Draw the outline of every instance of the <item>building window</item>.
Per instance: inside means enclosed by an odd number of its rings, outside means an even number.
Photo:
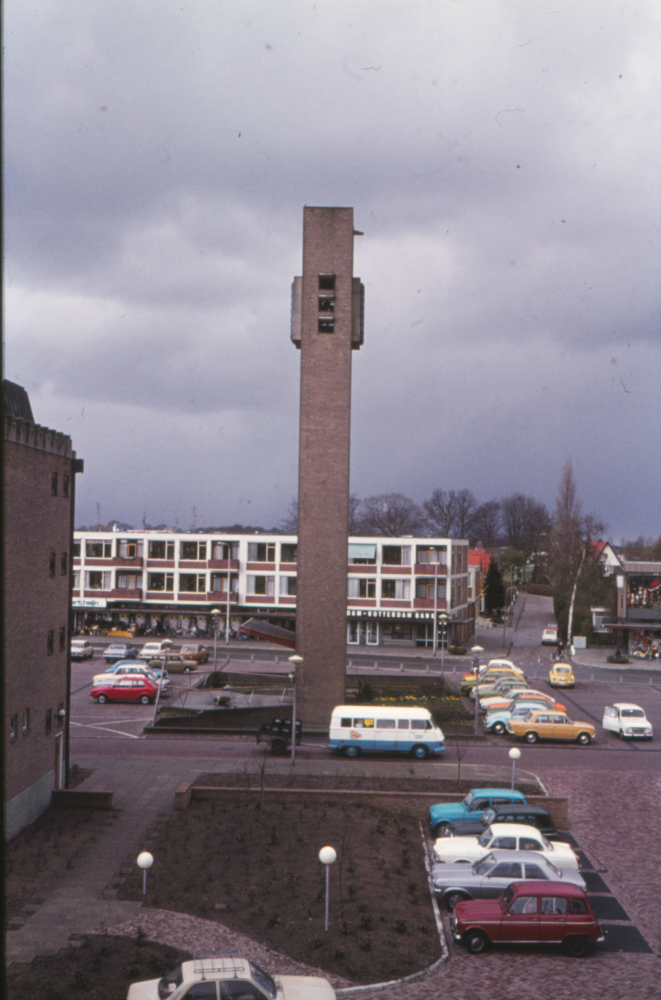
[[[23,714],[22,731],[23,735],[27,735],[30,730],[30,708],[23,709]]]
[[[211,581],[211,590],[215,593],[223,593],[227,596],[227,576],[219,574],[212,574]],[[231,593],[235,595],[238,591],[238,576],[232,576],[230,581]]]
[[[382,579],[381,597],[387,599],[410,600],[411,588],[411,584],[409,580],[390,580]]]
[[[150,559],[163,559],[174,560],[174,542],[158,541],[150,541],[149,544],[148,554]]]
[[[206,561],[206,543],[191,542],[187,541],[185,542],[181,542],[180,553],[180,558],[188,560],[199,561]]]
[[[125,558],[134,559],[142,556],[142,542],[138,542],[125,540],[119,540],[117,544],[118,548],[118,557]]]
[[[56,569],[56,552],[50,552],[49,559],[49,576],[54,578]]]
[[[275,543],[251,543],[248,543],[248,562],[264,562],[275,563]]]
[[[16,714],[11,717],[10,722],[10,742],[16,741],[18,733],[18,715]]]
[[[375,598],[376,594],[376,584],[375,580],[362,578],[349,578],[348,583],[348,594],[349,598]]]
[[[68,474],[64,474],[63,477],[62,491],[65,498],[69,498],[69,486],[70,478]]]
[[[86,589],[97,590],[111,590],[111,576],[110,572],[96,571],[90,571],[86,574],[87,578],[87,582]]]
[[[117,589],[122,590],[137,590],[142,588],[142,574],[128,573],[117,573]]]
[[[286,563],[297,563],[297,544],[289,543],[281,543],[281,562]]]
[[[64,703],[62,702],[58,704],[57,717],[57,729],[63,728],[65,715]]]
[[[172,592],[174,589],[174,574],[156,573],[150,573],[148,576],[148,591],[163,591]]]
[[[383,565],[387,565],[410,566],[411,562],[411,546],[402,546],[384,545],[382,549],[382,561]]]
[[[320,295],[319,298],[318,308],[320,313],[334,313],[334,305],[335,301],[334,296]]]
[[[187,574],[181,573],[179,576],[179,592],[206,592],[206,574]]]
[[[247,594],[252,595],[256,595],[273,596],[275,592],[275,576],[266,576],[248,575],[247,580]]]
[[[45,716],[45,734],[47,735],[52,732],[52,709],[47,709]]]
[[[51,475],[51,493],[54,497],[58,495],[58,473],[54,471]]]
[[[335,291],[335,274],[319,274],[319,291]]]
[[[86,542],[86,557],[91,558],[112,558],[112,543],[108,542]]]
[[[417,564],[432,564],[447,565],[447,551],[446,547],[418,547],[417,552]]]
[[[61,552],[61,575],[66,577],[68,570],[68,552]]]
[[[81,554],[81,544],[79,541],[73,543],[73,558],[80,558]]]
[[[61,626],[59,630],[59,651],[64,651],[66,643],[66,626]]]
[[[297,592],[297,578],[293,576],[280,576],[280,596],[295,596]]]
[[[416,583],[416,597],[420,599],[434,600],[434,580],[420,579]],[[438,589],[437,598],[442,599],[446,597],[446,580],[438,580]]]
[[[54,630],[49,630],[47,633],[47,655],[53,655],[54,649]]]
[[[334,333],[334,319],[324,318],[318,318],[318,333],[323,334],[330,334]]]

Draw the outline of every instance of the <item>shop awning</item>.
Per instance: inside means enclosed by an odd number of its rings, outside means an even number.
[[[289,630],[258,619],[253,618],[240,625],[239,630],[260,639],[272,642],[293,650],[296,648],[296,638],[295,633]]]

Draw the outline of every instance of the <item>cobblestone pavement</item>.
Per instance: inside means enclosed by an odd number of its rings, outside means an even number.
[[[440,971],[425,981],[390,988],[369,994],[388,1000],[436,1000],[440,997],[450,997],[454,1000],[511,1000],[533,993],[536,997],[557,1000],[595,1000],[606,995],[614,1000],[657,1000],[661,995],[661,912],[657,854],[654,843],[661,803],[661,776],[653,787],[634,771],[591,771],[555,768],[540,775],[550,794],[569,797],[572,833],[595,867],[606,870],[603,877],[653,950],[652,954],[594,953],[581,960],[568,958],[556,951],[492,950],[482,956],[471,956],[449,941],[449,958]],[[108,929],[114,933],[134,933],[139,925],[154,939],[185,949],[241,945],[246,954],[270,968],[286,972],[315,973],[308,968],[212,923],[162,911],[142,911],[139,916]],[[336,988],[348,984],[330,976]]]

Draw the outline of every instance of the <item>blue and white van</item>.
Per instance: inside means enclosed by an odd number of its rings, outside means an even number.
[[[444,752],[445,744],[443,732],[433,721],[431,714],[427,709],[416,707],[405,707],[344,705],[333,708],[330,725],[330,749],[340,752],[349,757],[356,757],[364,752],[385,752],[390,751],[409,754],[416,758],[421,759]]]

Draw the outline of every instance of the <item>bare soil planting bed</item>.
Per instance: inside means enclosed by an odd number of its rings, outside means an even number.
[[[148,875],[146,904],[215,920],[293,958],[359,983],[397,978],[427,967],[441,955],[428,888],[419,818],[406,812],[386,813],[362,799],[348,804],[262,798],[253,791],[228,802],[193,801],[186,810],[175,812],[145,846],[156,860]],[[330,926],[325,932],[325,868],[317,858],[324,845],[335,846],[338,857],[331,869]],[[137,869],[119,889],[118,898],[142,900],[142,877]]]

